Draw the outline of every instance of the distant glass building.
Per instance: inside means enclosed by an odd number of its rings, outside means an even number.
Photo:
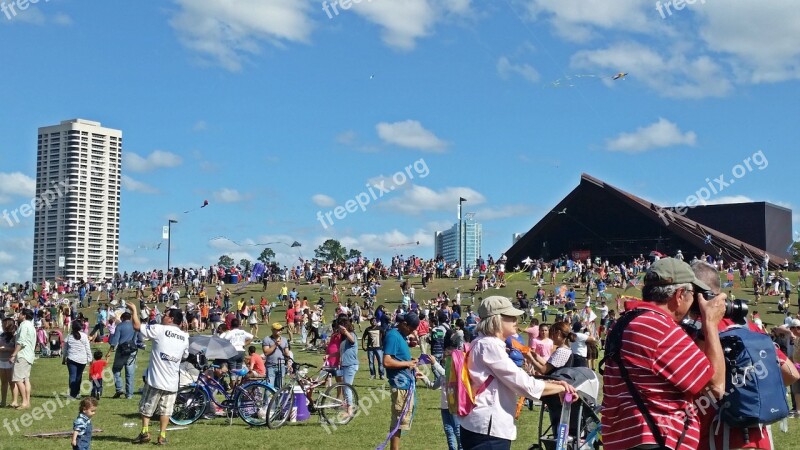
[[[455,223],[451,228],[445,231],[439,231],[435,233],[435,253],[434,257],[443,256],[448,263],[459,261],[463,261],[466,268],[474,267],[478,258],[482,255],[481,251],[482,243],[482,225],[471,219],[464,219],[459,222]]]

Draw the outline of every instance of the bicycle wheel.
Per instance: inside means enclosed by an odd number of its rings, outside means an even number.
[[[345,425],[351,421],[356,415],[358,407],[358,396],[357,392],[353,386],[345,383],[336,383],[327,389],[319,398],[317,402],[317,407],[328,424]]]
[[[257,381],[245,384],[238,390],[233,402],[238,415],[246,423],[252,426],[262,426],[266,425],[266,421],[268,406],[271,399],[275,393],[275,389],[266,383]]]
[[[290,417],[294,399],[293,384],[285,386],[272,396],[269,402],[266,413],[266,424],[268,428],[273,429],[281,428]]]
[[[170,422],[176,425],[183,426],[189,425],[197,421],[204,413],[208,404],[209,400],[205,391],[197,386],[188,386],[178,391],[175,402],[173,413],[170,417]]]

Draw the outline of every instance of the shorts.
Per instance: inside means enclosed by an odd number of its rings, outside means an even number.
[[[154,417],[155,415],[164,416],[170,416],[172,415],[177,394],[176,392],[169,392],[155,388],[145,384],[139,406],[139,411],[142,416],[149,417]]]
[[[589,360],[597,359],[599,355],[598,354],[598,348],[596,342],[588,343],[588,341],[586,345],[587,347],[587,357],[585,357]]]
[[[9,361],[0,361],[0,370],[7,369],[12,369],[14,366],[14,364]]]
[[[402,417],[399,428],[400,431],[408,431],[411,429],[411,425],[414,407],[414,392],[411,390],[406,390],[393,388],[391,389],[392,411],[390,425],[390,431],[394,429],[403,412],[406,402],[406,398],[410,395],[411,404],[406,412]]]
[[[32,363],[22,358],[18,358],[15,362],[13,369],[12,382],[21,382],[30,379],[30,375],[32,366]]]

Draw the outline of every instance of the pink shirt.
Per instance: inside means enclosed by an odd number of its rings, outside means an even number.
[[[553,349],[553,341],[548,338],[541,340],[537,338],[532,341],[532,343],[530,346],[536,354],[540,356],[545,360],[549,359]]]
[[[330,340],[326,349],[327,359],[327,365],[333,367],[339,367],[340,357],[340,347],[343,337],[341,333],[336,333],[331,336]]]

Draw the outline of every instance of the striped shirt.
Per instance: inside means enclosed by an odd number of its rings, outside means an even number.
[[[688,413],[689,427],[680,447],[681,450],[698,449],[700,432],[698,420],[691,403],[704,389],[713,376],[713,370],[709,361],[683,330],[655,304],[644,302],[628,302],[628,309],[644,309],[649,310],[633,320],[623,332],[622,357],[632,382],[660,430],[667,447],[674,450],[684,428],[684,421]],[[605,450],[622,450],[645,444],[656,444],[655,438],[631,395],[616,363],[608,360],[604,374],[602,428],[603,441]]]

